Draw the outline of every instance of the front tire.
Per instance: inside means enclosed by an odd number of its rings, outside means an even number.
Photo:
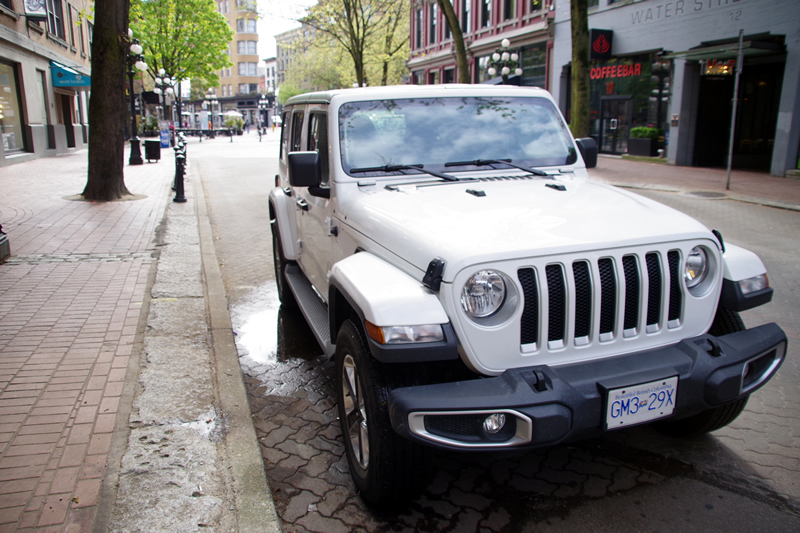
[[[683,437],[691,437],[715,431],[730,424],[744,411],[749,398],[749,394],[737,400],[705,411],[689,417],[677,420],[667,420],[657,423],[656,427],[661,431],[672,436]],[[745,330],[745,326],[738,312],[719,307],[709,332],[712,336],[720,336]]]
[[[347,320],[342,326],[337,337],[336,348],[336,382],[339,419],[352,478],[363,499],[370,504],[383,507],[399,504],[417,495],[426,484],[431,474],[432,458],[431,450],[401,437],[392,429],[388,411],[388,396],[392,389],[414,383],[405,366],[382,364],[372,357],[360,329],[352,320]]]

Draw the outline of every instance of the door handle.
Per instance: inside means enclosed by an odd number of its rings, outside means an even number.
[[[610,120],[610,130],[617,130],[618,128],[618,119],[615,118]]]
[[[296,200],[296,205],[301,209],[307,212],[309,207],[307,202],[303,199],[300,199]]]

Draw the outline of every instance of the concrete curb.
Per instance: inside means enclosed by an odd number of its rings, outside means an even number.
[[[232,478],[237,518],[237,530],[244,532],[281,532],[280,523],[267,481],[262,457],[253,422],[234,339],[227,298],[219,267],[201,179],[193,173],[191,181],[195,189],[195,194],[203,272],[205,280],[207,308],[215,358],[217,388],[221,408],[226,420],[227,432],[225,438]]]

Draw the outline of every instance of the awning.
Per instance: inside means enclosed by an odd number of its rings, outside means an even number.
[[[664,59],[675,59],[698,60],[716,59],[720,60],[729,59],[734,59],[738,56],[739,46],[738,39],[731,40],[703,43],[699,46],[686,51],[672,52],[662,57]],[[759,34],[745,37],[742,44],[743,56],[750,57],[772,55],[785,53],[785,44],[776,41],[774,36]]]
[[[51,60],[50,65],[53,82],[53,87],[84,88],[88,88],[92,85],[90,76],[84,75],[77,71],[71,68]]]

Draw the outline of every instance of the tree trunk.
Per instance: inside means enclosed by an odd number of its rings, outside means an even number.
[[[575,138],[587,137],[589,133],[589,106],[590,94],[589,55],[588,6],[587,0],[570,0],[571,16],[572,57],[571,74],[571,82],[572,86],[571,95],[570,128]]]
[[[436,0],[440,8],[444,14],[451,32],[457,60],[458,79],[460,83],[466,84],[470,83],[470,79],[465,44],[459,21],[454,10],[451,0]]]
[[[126,112],[125,82],[128,50],[127,35],[130,0],[98,1],[95,5],[93,39],[91,47],[92,59],[91,94],[89,105],[89,121],[90,129],[87,184],[82,194],[86,200],[101,201],[116,200],[129,193],[124,183],[124,123]]]

